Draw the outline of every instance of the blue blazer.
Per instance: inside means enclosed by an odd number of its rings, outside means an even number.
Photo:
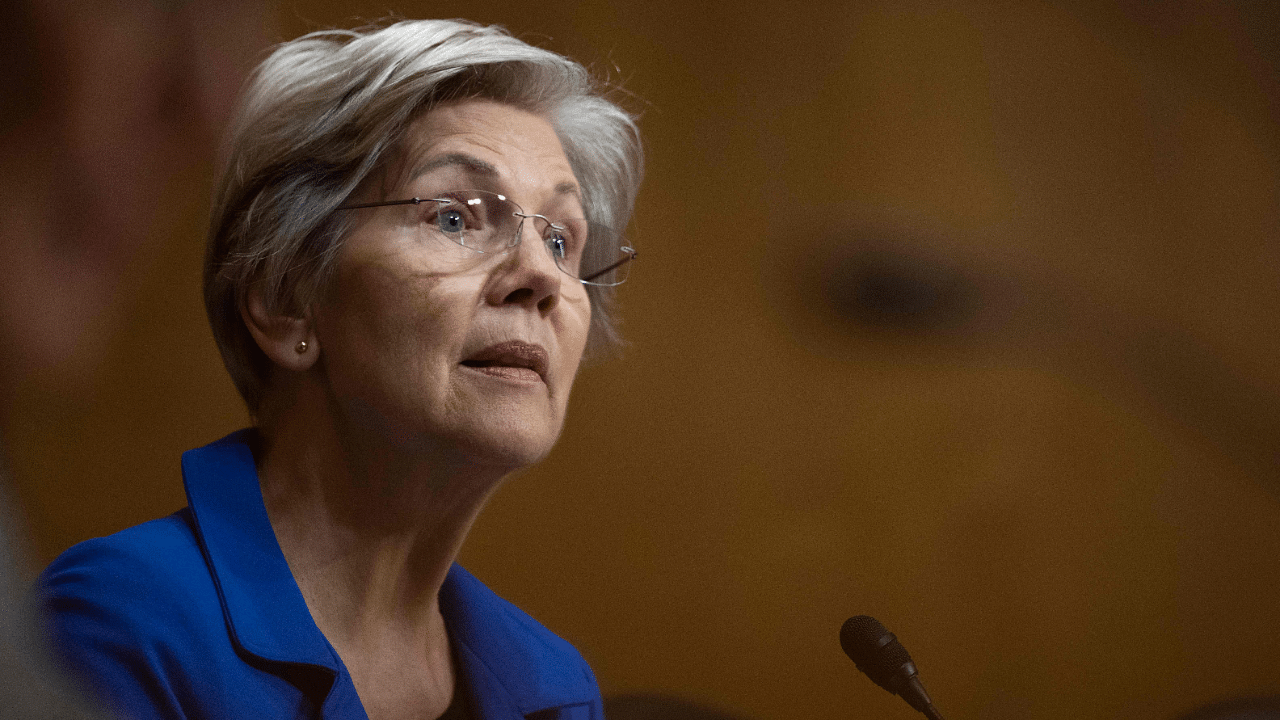
[[[328,720],[368,720],[346,667],[313,621],[274,536],[262,500],[254,461],[245,429],[181,457],[189,506],[173,515],[72,547],[45,570],[40,579],[41,598],[57,649],[73,672],[129,719],[324,718]],[[455,564],[440,591],[440,604],[472,712],[487,720],[603,720],[602,699],[594,676],[577,650]]]

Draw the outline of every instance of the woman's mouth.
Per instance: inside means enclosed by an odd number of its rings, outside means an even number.
[[[536,381],[545,383],[547,369],[549,364],[548,353],[542,346],[517,340],[511,340],[489,346],[465,358],[460,364],[491,376],[528,382]]]

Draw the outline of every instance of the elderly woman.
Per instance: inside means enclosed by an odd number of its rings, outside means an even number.
[[[371,31],[316,33],[282,45],[259,68],[244,97],[216,194],[204,274],[206,307],[225,362],[254,419],[254,427],[182,455],[188,507],[169,517],[73,547],[47,569],[40,582],[55,639],[71,667],[126,716],[138,718],[598,718],[603,713],[594,676],[575,650],[453,563],[479,510],[505,476],[546,456],[558,436],[583,350],[612,342],[611,287],[623,281],[634,252],[621,241],[642,173],[639,141],[632,118],[605,98],[582,66],[492,29],[459,22],[410,21]]]

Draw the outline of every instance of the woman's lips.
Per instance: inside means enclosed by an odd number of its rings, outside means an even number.
[[[468,367],[483,374],[506,379],[524,382],[542,382],[541,376],[531,369],[518,367],[506,366],[480,366],[468,365],[464,364]]]
[[[462,365],[488,375],[512,380],[545,382],[549,361],[547,351],[540,345],[514,340],[491,345],[471,355],[462,361]]]

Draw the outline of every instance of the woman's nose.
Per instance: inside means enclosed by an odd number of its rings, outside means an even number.
[[[532,219],[522,222],[517,234],[518,243],[507,252],[497,271],[501,274],[494,288],[494,300],[503,303],[512,303],[535,306],[543,313],[549,312],[557,304],[564,275],[553,259],[536,221]]]

